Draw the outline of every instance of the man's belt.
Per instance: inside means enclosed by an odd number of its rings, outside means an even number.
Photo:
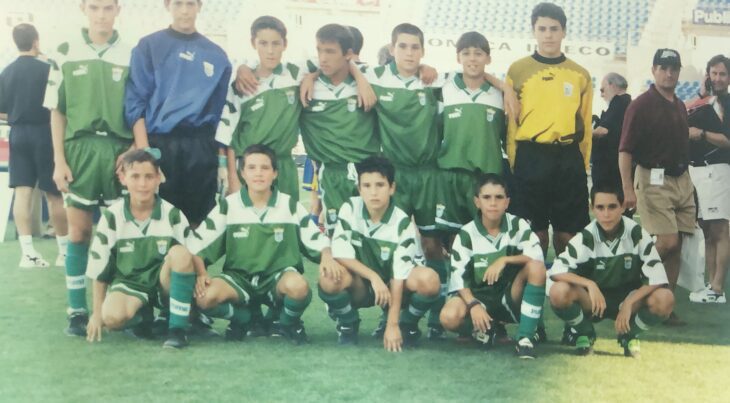
[[[639,165],[646,169],[663,169],[666,176],[674,177],[678,177],[685,173],[688,168],[687,164],[666,165],[656,164],[647,164],[639,163]]]

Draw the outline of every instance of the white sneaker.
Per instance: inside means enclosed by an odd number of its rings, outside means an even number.
[[[63,254],[59,254],[56,259],[55,264],[56,267],[65,267],[65,263],[66,255],[64,252]]]
[[[29,255],[23,255],[20,261],[19,266],[21,268],[46,268],[51,265],[39,255],[35,256]]]
[[[706,288],[695,292],[690,293],[689,298],[691,302],[698,303],[726,303],[726,298],[725,293],[718,293],[714,291],[710,288]]]

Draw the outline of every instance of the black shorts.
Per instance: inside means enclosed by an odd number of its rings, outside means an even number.
[[[214,134],[211,130],[177,129],[170,133],[161,135],[149,135],[149,146],[160,149],[161,153],[160,165],[165,178],[165,183],[161,184],[159,193],[161,197],[182,211],[190,223],[198,223],[202,222],[215,205],[215,198],[217,191],[218,146],[214,139]]]
[[[61,195],[52,178],[54,167],[51,134],[49,125],[15,125],[11,127],[9,145],[10,149],[9,168],[9,188],[37,186],[43,191],[56,195]]]
[[[556,145],[527,142],[518,142],[515,160],[513,177],[514,183],[512,202],[514,214],[529,221],[534,231],[545,231],[551,223],[555,232],[577,233],[589,223],[587,178],[583,158],[577,144],[567,145]]]

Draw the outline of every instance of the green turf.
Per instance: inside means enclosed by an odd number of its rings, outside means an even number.
[[[252,339],[232,344],[219,340],[192,340],[191,347],[183,351],[162,350],[160,341],[134,341],[119,333],[105,333],[102,343],[91,345],[82,339],[65,337],[65,294],[62,268],[26,270],[16,268],[19,255],[17,242],[0,244],[5,288],[0,297],[0,402],[26,401],[240,401],[480,401],[489,400],[586,401],[705,401],[728,395],[724,389],[730,355],[730,311],[727,306],[689,305],[685,291],[678,291],[678,313],[692,325],[681,329],[656,328],[644,336],[641,361],[624,358],[615,342],[611,322],[600,323],[596,354],[587,358],[571,356],[570,349],[557,345],[562,326],[550,312],[546,321],[551,342],[539,348],[539,359],[527,363],[514,358],[510,346],[500,346],[489,354],[455,342],[453,338],[441,343],[425,342],[419,349],[391,355],[367,335],[377,323],[378,309],[364,310],[361,343],[358,347],[338,348],[333,324],[326,315],[322,302],[316,297],[304,317],[312,344],[296,348],[279,339]],[[36,246],[48,258],[56,257],[54,241],[36,241]],[[307,276],[314,285],[316,267],[307,265]],[[218,320],[215,327],[222,329],[226,321]]]

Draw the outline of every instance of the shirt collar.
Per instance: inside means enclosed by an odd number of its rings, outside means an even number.
[[[113,30],[112,34],[109,39],[105,45],[110,46],[114,45],[119,39],[119,35],[117,30]],[[89,35],[89,31],[88,28],[82,28],[82,36],[87,44],[91,46],[95,45],[92,41]]]
[[[467,86],[463,78],[463,73],[456,73],[454,77],[454,82],[457,87],[462,90],[464,90],[468,92],[471,91]],[[480,91],[487,92],[492,87],[489,83],[489,82],[485,80],[485,81],[479,88]]]
[[[609,241],[608,236],[606,232],[596,220],[596,225],[599,238],[600,242],[605,242]],[[619,221],[617,231],[617,236],[613,239],[619,239],[623,237],[625,229],[623,218]]]
[[[542,56],[536,51],[535,51],[532,56],[535,60],[541,63],[546,64],[554,65],[562,63],[566,61],[567,60],[566,56],[562,53],[559,57],[554,58],[550,58]]]
[[[388,206],[383,216],[380,221],[383,224],[388,224],[392,216],[394,210],[395,204],[391,198]],[[362,217],[366,220],[370,220],[370,215],[363,200],[362,211]]]
[[[476,227],[478,231],[482,236],[486,237],[495,238],[491,236],[483,224],[480,213],[477,214],[474,220]],[[509,228],[508,227],[508,221],[504,213],[500,222],[500,234],[508,232]]]
[[[125,220],[130,222],[135,220],[135,219],[131,211],[131,203],[129,194],[124,196],[124,216]],[[155,195],[155,200],[152,213],[150,218],[154,220],[161,220],[161,199],[159,195]]]
[[[248,194],[247,188],[244,185],[240,191],[241,198],[243,203],[245,207],[253,207],[253,203]],[[278,192],[276,189],[272,189],[272,193],[267,203],[267,207],[275,207],[278,197]]]

